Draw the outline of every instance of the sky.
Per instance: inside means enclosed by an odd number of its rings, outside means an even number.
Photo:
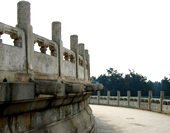
[[[54,21],[60,21],[62,24],[62,36],[63,46],[70,49],[70,35],[74,34],[78,35],[78,43],[85,43],[85,49],[89,49],[90,59],[91,76],[95,76],[97,77],[102,74],[107,73],[106,69],[113,68],[119,72],[125,74],[129,73],[128,69],[134,69],[138,73],[146,76],[148,80],[155,81],[161,81],[165,76],[170,78],[170,62],[169,58],[170,52],[170,0],[47,0],[28,0],[31,4],[31,24],[33,27],[33,32],[49,39],[51,39],[51,23]],[[3,0],[1,3],[1,9],[0,22],[13,26],[16,26],[17,22],[17,4],[18,0]],[[4,36],[4,42],[5,40],[5,34]]]

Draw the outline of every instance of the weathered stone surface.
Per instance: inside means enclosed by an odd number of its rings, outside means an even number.
[[[53,56],[47,55],[42,53],[36,52],[34,52],[34,71],[35,73],[48,74],[53,74],[58,76],[58,58],[57,58]]]
[[[24,82],[20,83],[22,82],[18,83],[17,82],[11,83],[2,83],[1,81],[0,86],[0,102],[8,101],[23,100],[34,99],[35,95],[34,90],[34,84],[32,83],[22,83]]]
[[[87,100],[91,93],[101,89],[97,87],[91,91],[91,90],[86,89],[85,83],[90,83],[90,61],[88,51],[84,49],[84,44],[78,44],[78,36],[73,34],[70,38],[70,49],[64,48],[61,38],[61,22],[52,22],[52,40],[47,39],[47,38],[33,33],[32,27],[30,23],[30,3],[26,1],[20,1],[18,4],[18,22],[15,28],[0,22],[0,35],[5,34],[3,33],[10,35],[11,39],[14,39],[14,46],[10,46],[2,43],[0,38],[0,133],[17,133],[21,132],[30,133],[38,132],[43,133],[47,132],[54,133],[58,132],[60,133],[71,132],[84,133],[91,132],[91,133],[95,132],[94,119],[92,112],[89,108]],[[34,51],[34,44],[37,43],[40,48],[41,53]],[[51,51],[51,55],[46,55],[47,47]]]
[[[68,105],[66,106],[62,106],[59,108],[53,108],[42,111],[32,112],[26,113],[19,115],[7,117],[4,117],[0,118],[0,130],[2,133],[15,132],[24,132],[28,131],[30,133],[38,132],[51,131],[51,133],[55,133],[58,132],[58,133],[67,131],[72,132],[88,132],[91,130],[95,123],[94,122],[94,118],[90,109],[89,106],[86,106],[85,110],[80,111],[76,112],[76,114],[73,113],[75,108],[74,109],[72,105]]]
[[[18,6],[17,10],[18,8],[18,22],[19,24],[22,23],[30,24],[30,3],[26,1],[22,1],[18,2],[17,6]]]
[[[35,84],[35,88],[36,94],[44,94],[49,95],[47,94],[52,95],[58,95],[56,94],[61,93],[62,85],[60,82],[54,81],[48,81],[41,80],[37,81],[33,81]]]
[[[92,115],[88,115],[92,113],[90,109],[89,111],[89,107],[87,107],[87,110],[84,110],[76,115],[72,117],[68,120],[62,120],[64,121],[54,123],[49,125],[45,127],[40,129],[36,129],[28,132],[26,133],[40,133],[44,132],[45,133],[45,132],[56,133],[66,132],[81,133],[85,133],[89,132],[92,133],[96,131],[93,128],[95,123],[94,118]]]
[[[76,78],[76,63],[68,62],[70,61],[63,60],[63,71],[64,69],[63,73],[65,76],[72,77]]]
[[[66,87],[65,85],[66,89],[66,92],[69,93],[81,93],[85,92],[85,86],[84,85],[79,83],[80,84],[72,83],[66,83]]]
[[[95,92],[93,91],[98,91],[103,89],[103,85],[101,84],[93,84],[87,83],[86,85],[85,83],[86,89],[86,91]]]

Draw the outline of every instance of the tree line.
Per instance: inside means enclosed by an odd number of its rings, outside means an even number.
[[[125,96],[127,95],[127,91],[129,91],[131,92],[131,96],[137,96],[137,91],[141,91],[141,95],[144,96],[148,96],[148,91],[153,91],[153,96],[158,96],[160,95],[160,91],[164,91],[165,92],[165,96],[170,96],[170,79],[169,79],[166,77],[159,82],[153,82],[149,80],[146,79],[148,78],[144,76],[135,72],[134,70],[129,69],[129,74],[126,74],[120,73],[112,68],[108,68],[110,69],[107,69],[107,74],[102,74],[98,77],[92,76],[90,79],[92,83],[99,83],[103,84],[104,88],[100,92],[101,95],[107,95],[107,91],[110,91],[110,94],[114,96],[117,95],[117,91],[119,91],[121,92],[121,96]],[[95,92],[91,94],[96,96],[97,92]]]

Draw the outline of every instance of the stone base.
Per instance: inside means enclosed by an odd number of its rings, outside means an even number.
[[[75,115],[74,116],[61,121],[56,122],[49,125],[47,125],[41,128],[42,129],[37,129],[26,132],[27,133],[69,133],[67,132],[72,133],[94,133],[95,131],[94,125],[95,127],[94,116],[93,116],[90,108],[88,105],[88,107],[79,113]]]
[[[94,116],[93,116],[91,108],[87,106],[76,114],[70,112],[70,105],[65,105],[67,106],[62,106],[58,108],[53,108],[41,111],[37,111],[24,113],[19,115],[5,117],[1,117],[0,120],[0,133],[12,133],[10,132],[17,133],[21,132],[30,133],[95,133],[95,123]],[[65,108],[64,110],[62,109]]]

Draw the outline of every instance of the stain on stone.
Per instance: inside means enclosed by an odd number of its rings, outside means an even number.
[[[137,123],[130,123],[130,124],[138,126],[146,127],[148,126]]]
[[[136,119],[134,118],[125,118],[128,119]]]
[[[7,82],[7,79],[5,78],[4,77],[3,82]]]

